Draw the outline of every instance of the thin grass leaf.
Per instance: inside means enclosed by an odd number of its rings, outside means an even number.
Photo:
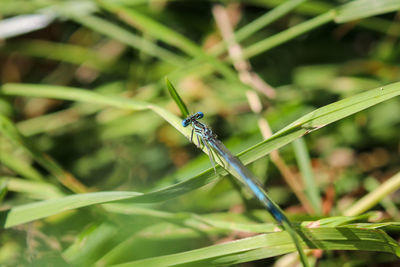
[[[400,226],[400,222],[384,222],[380,223],[358,223],[346,225],[346,227],[352,227],[364,229],[379,229],[393,231],[398,231],[398,230]]]
[[[6,93],[7,92],[12,94],[17,93],[26,96],[50,98],[77,101],[100,105],[110,106],[118,108],[137,111],[146,110],[151,110],[161,117],[165,120],[189,139],[191,131],[188,129],[181,126],[181,119],[168,111],[154,104],[143,101],[138,101],[133,99],[129,99],[121,97],[105,95],[90,91],[68,87],[48,85],[22,84],[9,84],[1,88],[0,92]]]
[[[45,179],[44,178],[41,173],[20,158],[16,156],[12,153],[7,153],[3,147],[2,150],[0,154],[0,162],[5,166],[6,166],[12,170],[16,173],[28,179],[39,181],[43,181]]]
[[[335,22],[340,23],[384,13],[394,11],[400,9],[400,2],[396,0],[385,0],[381,1],[371,0],[357,0],[344,5],[337,9],[333,9],[325,13],[293,27],[267,38],[244,49],[244,55],[246,58],[250,58],[271,49],[304,33],[308,32],[329,22],[335,20]],[[371,8],[372,4],[375,8]]]
[[[371,212],[356,216],[336,216],[324,218],[314,221],[303,221],[300,225],[305,228],[328,227],[332,227],[347,226],[357,221],[367,221],[377,215],[377,213],[375,212]]]
[[[336,12],[334,10],[325,13],[302,23],[292,27],[279,33],[258,42],[251,45],[243,50],[243,56],[246,58],[250,58],[260,54],[269,50],[290,40],[302,34],[310,31],[327,23],[331,22],[336,16]]]
[[[166,85],[169,92],[172,98],[176,103],[180,110],[183,117],[184,118],[185,118],[190,115],[186,105],[185,104],[170,81],[169,82],[168,78],[165,78]]]
[[[282,255],[296,250],[289,236],[286,232],[277,232],[257,236],[202,248],[175,254],[134,261],[116,265],[114,265],[119,267],[136,266],[167,266],[183,264],[224,265],[230,265]],[[302,230],[310,241],[309,248],[328,250],[359,250],[385,252],[394,254],[400,256],[400,248],[398,244],[383,231],[377,230],[353,229],[343,227],[341,228],[311,228]]]
[[[282,3],[272,10],[269,11],[255,20],[249,23],[241,28],[235,33],[235,37],[238,42],[240,42],[251,36],[254,33],[269,25],[273,22],[285,15],[308,0],[290,0]]]
[[[43,115],[27,119],[23,121],[18,122],[16,125],[18,129],[23,135],[27,137],[43,133],[54,131],[61,128],[66,128],[71,125],[78,122],[82,118],[96,113],[100,111],[101,107],[94,106],[89,106],[79,103],[78,104],[66,109]]]
[[[95,225],[85,231],[75,241],[75,242],[62,253],[63,257],[68,260],[69,263],[74,266],[92,266],[94,255],[106,245],[110,243],[118,232],[120,230],[116,226],[109,223],[104,223],[100,225]]]
[[[389,195],[380,200],[379,204],[383,207],[386,212],[394,219],[392,220],[400,221],[400,211],[395,202],[394,198],[392,198],[389,193]],[[366,190],[370,193],[373,192],[379,188],[381,184],[380,184],[378,180],[372,177],[368,177],[368,178],[364,180],[364,186]]]
[[[125,200],[142,194],[141,193],[133,192],[119,192],[98,192],[72,195],[61,198],[31,203],[12,208],[12,209],[0,211],[0,224],[2,228],[7,228],[24,223],[57,214],[61,212],[97,204]]]
[[[3,201],[3,200],[7,194],[8,190],[8,185],[9,179],[1,177],[0,178],[0,203],[4,202]]]
[[[129,8],[125,6],[119,5],[114,2],[106,1],[99,1],[105,9],[115,14],[132,26],[157,38],[172,46],[176,47],[180,49],[189,55],[193,55],[191,56],[202,54],[200,47],[189,39],[175,31],[160,23],[150,17],[143,14],[137,11],[137,9]]]
[[[382,184],[376,189],[359,200],[353,205],[349,208],[344,211],[344,215],[351,216],[357,215],[363,213],[377,204],[383,199],[400,188],[400,172],[395,175]]]
[[[247,24],[238,30],[234,33],[234,37],[237,42],[241,42],[245,40],[253,34],[258,31],[266,27],[275,21],[282,17],[307,0],[289,0],[275,7],[274,9],[267,12],[263,15]],[[220,43],[212,47],[210,50],[211,53],[217,56],[221,54],[226,51],[226,46],[224,42],[220,42]]]
[[[23,193],[27,194],[31,198],[40,200],[44,200],[54,198],[59,198],[65,195],[60,189],[50,183],[34,181],[30,181],[14,177],[0,177],[0,179],[8,179],[8,190],[14,192]]]
[[[320,195],[318,187],[314,178],[312,170],[309,156],[305,142],[302,137],[293,141],[293,147],[295,154],[300,170],[306,194],[311,203],[314,210],[317,214],[322,214],[322,204],[321,206],[322,201]]]
[[[108,3],[104,5],[104,7],[115,13],[129,24],[152,36],[165,42],[170,45],[177,47],[192,57],[197,57],[213,66],[215,69],[225,76],[228,80],[240,82],[235,72],[215,57],[204,52],[202,48],[192,41],[181,34],[171,29],[157,21],[133,9],[113,4]]]
[[[282,146],[300,137],[334,122],[363,110],[372,106],[400,95],[400,82],[397,82],[361,93],[344,99],[320,108],[303,116],[302,117],[276,133],[268,139],[246,150],[239,154],[242,161],[247,164],[266,155],[265,152],[269,153],[270,151]]]
[[[390,35],[395,37],[399,36],[400,23],[393,21],[376,17],[368,17],[358,22],[356,26],[358,26],[381,33],[386,35]],[[319,15],[334,9],[338,7],[328,2],[316,1],[308,1],[296,8],[296,13],[299,14],[311,16]],[[257,5],[265,6],[269,8],[273,8],[285,4],[286,0],[252,0],[250,1],[259,4]],[[388,27],[393,28],[393,30],[388,31]]]
[[[398,82],[359,94],[342,100],[318,109],[302,117],[272,136],[268,139],[244,151],[238,155],[241,161],[248,164],[258,159],[304,135],[345,117],[399,95],[400,93],[400,82]],[[189,139],[190,137],[190,130],[181,126],[181,119],[159,107],[148,103],[116,97],[104,96],[93,92],[63,87],[51,86],[19,84],[8,84],[3,86],[1,92],[10,95],[17,95],[39,97],[44,97],[89,102],[87,103],[109,105],[120,108],[136,110],[151,109],[167,121]],[[152,203],[176,197],[201,187],[215,180],[221,175],[226,175],[226,171],[218,165],[216,175],[211,167],[205,171],[180,183],[130,199],[132,202],[141,203]]]
[[[112,203],[108,204],[104,204],[101,206],[108,211],[114,213],[129,215],[152,217],[158,219],[178,223],[194,229],[200,229],[204,232],[210,231],[215,232],[215,228],[226,231],[237,231],[253,233],[261,233],[272,232],[276,229],[276,225],[272,223],[256,223],[252,222],[246,223],[240,221],[236,222],[233,218],[233,214],[227,213],[227,219],[212,218],[213,216],[202,215],[186,212],[178,212],[174,213],[157,210],[124,203]],[[243,215],[237,214],[239,216],[243,217]],[[271,221],[272,221],[272,217],[269,216]]]
[[[355,0],[357,1],[352,1],[339,7],[337,10],[338,12],[335,21],[338,23],[342,23],[346,22],[365,18],[382,14],[395,11],[400,10],[400,1],[396,0]]]

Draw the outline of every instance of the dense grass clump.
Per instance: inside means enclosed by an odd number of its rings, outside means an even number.
[[[106,266],[119,264],[129,266],[199,266],[251,264],[255,266],[293,266],[307,261],[299,258],[292,240],[252,196],[220,164],[214,172],[207,155],[190,143],[191,128],[180,125],[187,113],[202,111],[206,122],[231,151],[257,175],[273,200],[284,210],[300,237],[302,246],[311,266],[396,266],[399,254],[399,198],[396,192],[400,187],[400,73],[399,68],[400,2],[395,0],[314,1],[298,0],[236,1],[124,1],[100,0],[70,1],[3,0],[0,4],[0,71],[0,173],[1,227],[0,264],[6,266]]]

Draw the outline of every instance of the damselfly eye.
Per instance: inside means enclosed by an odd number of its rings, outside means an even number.
[[[182,122],[182,126],[185,127],[187,127],[189,125],[189,121],[186,119],[185,118]]]
[[[196,115],[196,119],[200,119],[204,117],[204,113],[202,112],[197,112]]]

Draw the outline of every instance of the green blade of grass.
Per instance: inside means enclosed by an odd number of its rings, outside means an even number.
[[[0,175],[0,179],[8,179],[8,190],[14,192],[23,193],[27,194],[31,198],[37,199],[39,200],[43,200],[60,197],[64,196],[64,193],[58,188],[50,183],[34,181],[29,181],[24,179],[13,177],[1,177]]]
[[[195,56],[202,53],[200,47],[189,39],[184,36],[153,19],[149,16],[143,14],[137,11],[137,9],[131,8],[114,3],[116,2],[104,1],[99,1],[102,7],[120,17],[122,20],[140,30],[149,34],[162,41],[180,49],[189,55]]]
[[[395,37],[399,36],[400,23],[386,19],[381,18],[377,17],[370,17],[362,20],[357,23],[357,26],[363,27],[370,30],[376,31],[383,34],[388,35]],[[335,8],[336,7],[332,4],[325,1],[310,1],[301,5],[296,9],[296,13],[306,15],[311,15],[315,16],[326,12]],[[252,2],[255,2],[260,5],[272,8],[278,6],[283,5],[287,0],[265,0],[261,1],[257,0],[252,0]],[[393,31],[388,31],[388,27],[393,28]]]
[[[277,6],[263,15],[249,23],[244,26],[236,31],[234,37],[237,42],[242,42],[256,32],[266,27],[272,23],[288,13],[301,4],[308,0],[289,0]],[[225,52],[227,47],[225,46],[224,42],[220,42],[220,43],[214,46],[209,50],[215,55],[220,55]]]
[[[4,228],[8,228],[23,223],[47,217],[65,211],[97,204],[125,200],[142,194],[141,193],[133,192],[120,192],[97,192],[93,193],[77,194],[64,197],[63,198],[53,199],[23,205],[7,210],[0,212],[0,225]]]
[[[318,214],[322,214],[322,210],[321,203],[322,203],[318,187],[314,179],[312,170],[309,156],[306,145],[302,137],[293,141],[293,146],[295,154],[300,170],[306,194],[312,205],[314,210]]]
[[[42,175],[35,169],[20,158],[16,156],[12,153],[7,153],[2,147],[2,150],[0,154],[0,160],[1,164],[5,165],[16,173],[28,179],[30,179],[38,181],[43,181],[44,179]]]
[[[247,164],[256,160],[268,154],[273,150],[283,146],[299,137],[333,122],[376,104],[394,97],[400,94],[400,82],[399,82],[362,93],[342,100],[318,109],[304,116],[288,126],[268,139],[254,146],[239,154],[240,159]],[[114,106],[119,108],[139,110],[147,109],[151,109],[161,116],[180,131],[186,136],[190,137],[190,131],[180,125],[181,120],[172,114],[157,106],[148,103],[121,98],[105,96],[92,92],[82,90],[52,86],[27,85],[15,84],[9,84],[2,87],[2,92],[7,94],[65,99]],[[182,182],[156,191],[131,197],[129,201],[137,203],[152,203],[176,197],[189,192],[210,183],[218,177],[214,172],[212,167],[198,175]],[[23,223],[33,219],[24,216],[23,214],[19,214],[19,216],[25,219],[18,222]],[[225,175],[226,173],[219,165],[217,168],[217,174]],[[16,223],[14,219],[10,220]]]
[[[168,79],[167,77],[165,80],[167,88],[171,96],[178,106],[180,110],[183,117],[184,118],[186,118],[189,114],[187,107],[181,98],[172,84]]]
[[[243,50],[244,57],[249,58],[253,57],[271,49],[285,42],[303,34],[332,21],[336,15],[336,11],[332,10],[302,23],[292,27],[279,33],[251,45]]]
[[[392,177],[385,182],[372,192],[368,194],[362,198],[344,212],[344,214],[349,216],[361,214],[371,208],[384,198],[390,194],[394,192],[400,188],[400,173],[398,173]]]
[[[276,149],[302,136],[333,122],[394,97],[400,95],[400,82],[398,82],[361,93],[356,95],[336,102],[318,109],[302,117],[272,136],[268,139],[254,146],[239,154],[242,161],[246,164],[254,161]],[[110,105],[119,108],[137,110],[151,109],[163,118],[183,134],[189,139],[191,130],[181,126],[181,119],[162,108],[150,103],[117,97],[111,97],[88,91],[58,86],[23,84],[5,84],[0,92],[10,95],[16,95],[38,97],[44,97],[87,102],[94,104],[99,104]]]
[[[93,266],[93,259],[97,252],[103,247],[112,242],[113,238],[118,234],[119,229],[114,225],[106,222],[99,225],[92,225],[89,229],[85,229],[75,240],[75,242],[62,253],[63,257],[67,260],[70,265],[77,266]]]
[[[213,66],[215,69],[225,76],[228,80],[240,82],[240,81],[235,72],[222,62],[213,56],[205,53],[201,47],[183,35],[171,29],[150,17],[143,14],[134,9],[114,4],[102,2],[105,8],[121,17],[125,22],[154,37],[165,42],[170,45],[177,47],[192,57],[197,57]]]
[[[333,103],[317,109],[303,116],[283,129],[276,133],[268,139],[246,150],[239,154],[242,161],[247,164],[266,155],[265,152],[268,151],[267,153],[313,131],[346,117],[387,100],[400,95],[400,82],[397,82],[358,94]]]
[[[268,50],[311,30],[323,25],[334,20],[338,23],[341,23],[362,18],[368,17],[393,11],[400,9],[400,1],[396,0],[384,0],[380,1],[370,0],[357,0],[341,6],[337,9],[333,9],[327,12],[309,20],[272,36],[250,46],[243,51],[246,58],[250,58]],[[370,7],[374,5],[374,9]]]
[[[286,232],[274,232],[234,241],[175,254],[151,258],[114,265],[119,267],[136,266],[167,266],[183,264],[224,265],[230,265],[277,256],[295,251],[295,248],[289,236]],[[343,227],[339,228],[317,228],[303,229],[304,233],[310,241],[309,248],[329,250],[359,250],[385,252],[394,254],[400,256],[400,249],[397,243],[383,231],[378,230],[353,229]]]
[[[244,40],[254,33],[264,28],[270,24],[291,11],[295,8],[303,3],[309,0],[290,0],[282,3],[272,10],[266,13],[262,16],[244,26],[238,30],[235,35],[236,41],[240,42]]]
[[[299,137],[333,122],[396,96],[400,94],[400,83],[395,83],[372,90],[353,96],[318,109],[304,116],[274,135],[270,138],[258,144],[239,154],[240,159],[246,164],[254,161],[268,154],[273,150],[283,146]],[[45,97],[88,102],[95,104],[100,104],[109,105],[120,108],[138,110],[151,109],[167,121],[188,138],[190,137],[190,130],[181,126],[181,120],[167,111],[157,106],[148,103],[116,97],[105,96],[92,92],[63,87],[38,85],[20,84],[8,84],[3,87],[2,92],[6,94],[40,97]],[[199,180],[191,185],[202,186],[200,181],[207,182],[211,182],[216,175],[206,176],[212,174],[211,169],[197,176]],[[218,173],[224,174],[225,172],[217,168]],[[185,186],[182,186],[183,192],[187,192]]]
[[[396,0],[378,0],[380,1],[372,0],[355,0],[357,1],[352,1],[339,7],[337,10],[338,12],[335,21],[338,23],[342,23],[346,22],[365,18],[377,15],[395,11],[400,10],[400,1]]]
[[[22,84],[9,84],[1,88],[0,92],[8,94],[21,94],[21,96],[26,96],[51,98],[76,101],[99,105],[110,106],[117,108],[137,111],[144,110],[151,110],[161,117],[189,139],[191,131],[181,125],[181,119],[168,111],[154,104],[143,101],[138,101],[133,99],[129,99],[121,97],[114,97],[97,93],[92,91],[84,90],[68,87],[48,85]]]
[[[7,178],[0,177],[0,203],[4,202],[3,201],[3,200],[7,194],[8,190],[8,187],[9,179]]]

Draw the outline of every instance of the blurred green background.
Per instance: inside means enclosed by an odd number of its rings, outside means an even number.
[[[234,153],[238,153],[262,141],[266,123],[274,133],[313,110],[350,96],[398,81],[400,77],[400,18],[398,1],[383,0],[376,7],[373,0],[343,1],[266,0],[238,1],[164,1],[127,0],[77,1],[1,0],[0,5],[0,65],[2,90],[0,112],[3,118],[0,139],[0,169],[3,210],[38,201],[52,199],[76,193],[112,191],[152,192],[165,189],[195,176],[211,167],[209,159],[163,118],[151,110],[128,110],[105,105],[90,97],[85,101],[73,101],[60,89],[78,89],[108,97],[120,97],[153,104],[181,117],[180,111],[166,90],[164,77],[169,77],[191,112],[205,112],[204,120]],[[214,179],[198,190],[195,182],[187,187],[187,193],[147,199],[140,204],[119,203],[83,207],[3,230],[0,239],[0,261],[3,266],[90,266],[103,266],[182,252],[254,235],[272,228],[252,228],[273,220],[232,178]],[[266,186],[271,196],[287,213],[292,220],[300,222],[341,215],[358,200],[398,173],[400,168],[400,98],[394,98],[320,129],[281,149],[272,159],[264,157],[249,165]],[[319,266],[395,266],[398,261],[392,254],[364,251],[361,247],[352,252],[334,251],[310,255]],[[395,192],[370,208],[377,211],[363,222],[396,222],[399,218],[399,195]],[[210,255],[196,265],[218,264],[231,265],[247,262],[246,266],[290,266],[276,258],[256,256],[219,263]],[[304,202],[285,181],[306,184],[306,176],[312,184],[299,189]],[[398,227],[386,229],[392,237],[398,238]],[[25,91],[13,92],[20,84],[25,84]],[[233,29],[236,38],[229,39]],[[314,200],[307,190],[314,191]]]

